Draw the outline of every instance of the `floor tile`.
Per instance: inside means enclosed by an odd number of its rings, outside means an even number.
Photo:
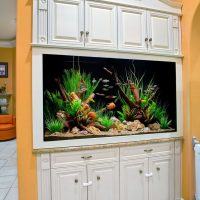
[[[0,189],[9,188],[11,187],[16,179],[16,176],[1,176],[0,179]]]
[[[9,190],[9,188],[5,189],[0,189],[0,200],[4,200]]]
[[[6,159],[2,160],[0,158],[0,168],[6,164],[7,160]]]
[[[12,158],[9,158],[5,164],[5,166],[17,166],[17,163],[16,158],[10,157]]]
[[[18,179],[17,176],[12,186],[12,188],[18,188]]]
[[[8,193],[5,199],[6,200],[18,200],[18,192],[17,188],[11,188]]]
[[[17,175],[17,168],[14,166],[5,166],[1,168],[0,171],[0,176],[4,176]]]

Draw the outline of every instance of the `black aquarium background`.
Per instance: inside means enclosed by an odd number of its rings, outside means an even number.
[[[144,84],[148,84],[153,77],[153,83],[159,87],[159,89],[156,96],[159,102],[167,106],[167,111],[169,118],[172,122],[171,126],[173,129],[177,129],[176,110],[176,62],[151,61],[145,60],[127,59],[94,57],[76,56],[57,55],[43,54],[43,89],[44,93],[47,90],[52,92],[53,91],[58,90],[57,86],[54,80],[56,78],[62,78],[63,73],[64,69],[69,69],[73,67],[78,69],[79,67],[82,72],[89,73],[97,80],[101,78],[110,80],[110,85],[112,85],[112,81],[109,76],[103,69],[105,67],[108,69],[114,68],[117,73],[119,78],[125,78],[126,72],[131,71],[129,70],[135,71],[136,76],[141,77],[144,73]],[[100,83],[98,87],[95,92],[98,93],[102,93],[102,92],[106,95],[114,95],[118,96],[118,91],[114,88],[108,91],[102,91],[103,83]],[[102,97],[95,95],[95,102],[105,102],[105,104],[112,101]],[[116,110],[121,110],[120,107],[121,105],[118,99]],[[44,97],[44,103],[45,101],[45,95]]]

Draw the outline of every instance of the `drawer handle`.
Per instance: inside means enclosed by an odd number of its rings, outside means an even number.
[[[83,187],[87,187],[91,185],[92,185],[92,181],[87,182],[89,183],[83,183]]]
[[[151,173],[147,174],[149,173],[145,174],[146,177],[152,177],[153,175],[152,171]]]
[[[145,149],[144,152],[149,153],[153,151],[153,149]]]
[[[149,42],[152,42],[152,38],[149,38]]]
[[[87,160],[87,159],[91,159],[93,157],[91,156],[83,156],[80,158]]]

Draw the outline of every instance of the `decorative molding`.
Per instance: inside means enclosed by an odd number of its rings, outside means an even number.
[[[13,40],[6,40],[8,41],[4,40],[0,40],[0,47],[7,48],[11,48],[16,47],[16,40],[15,39]]]
[[[176,0],[159,0],[159,1],[164,3],[172,7],[177,8],[182,8],[182,4],[183,5],[180,1]]]

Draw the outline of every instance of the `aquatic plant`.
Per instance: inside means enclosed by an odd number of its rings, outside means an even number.
[[[172,121],[167,118],[169,117],[166,116],[162,116],[164,117],[161,117],[159,121],[160,125],[160,126],[162,129],[166,129],[169,128]]]
[[[106,131],[107,131],[111,128],[114,123],[113,121],[109,116],[105,115],[100,118],[99,119],[99,123],[103,126],[104,126]]]
[[[137,77],[133,71],[126,72],[126,79],[124,80],[120,80],[115,70],[114,69],[111,71],[106,68],[103,69],[111,76],[111,77],[115,83],[116,86],[118,90],[120,100],[123,105],[122,108],[122,112],[118,111],[119,116],[120,114],[120,120],[124,120],[125,119],[129,121],[138,120],[147,125],[158,120],[161,125],[162,122],[162,127],[167,127],[168,129],[171,122],[168,119],[166,109],[167,108],[159,106],[155,97],[158,90],[158,86],[153,84],[153,79],[151,79],[147,85],[144,85],[144,73],[141,77]]]
[[[59,120],[55,119],[51,118],[53,119],[46,119],[46,122],[45,120],[46,127],[51,133],[60,132],[63,130],[64,126],[63,122]]]

